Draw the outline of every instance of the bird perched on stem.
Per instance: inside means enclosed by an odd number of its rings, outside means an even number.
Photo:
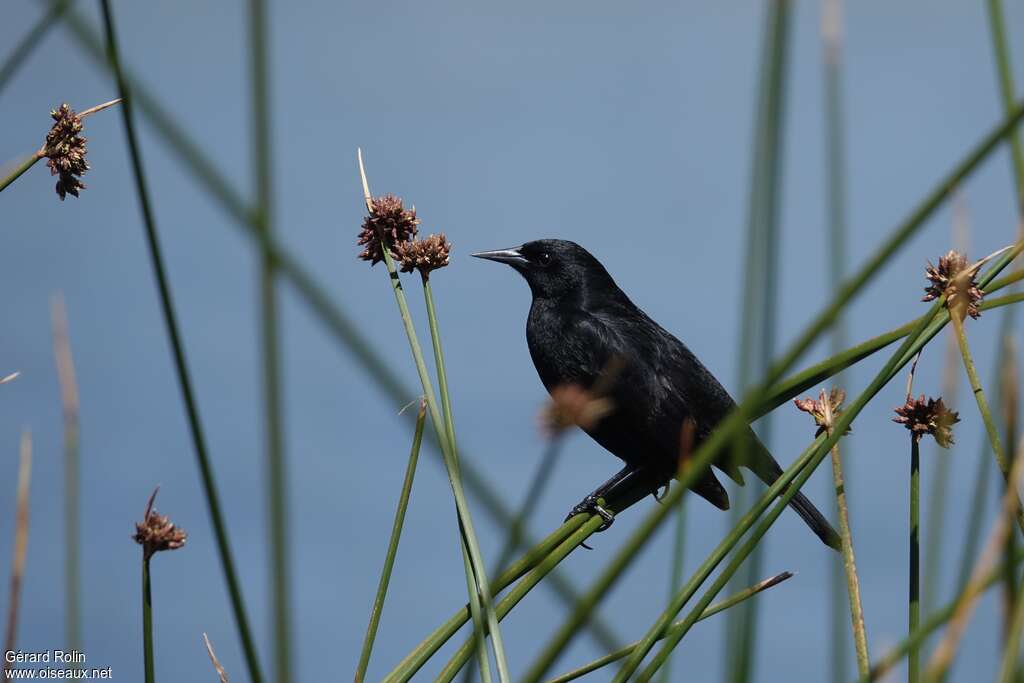
[[[625,463],[625,467],[575,506],[568,517],[584,512],[600,514],[605,520],[604,529],[611,525],[614,515],[599,504],[601,498],[611,510],[621,511],[667,484],[679,472],[681,431],[691,421],[692,447],[697,447],[736,406],[726,390],[686,346],[634,305],[596,258],[574,242],[544,238],[510,249],[481,252],[472,255],[509,265],[525,278],[533,295],[527,323],[527,344],[538,374],[548,392],[568,383],[590,388],[599,382],[615,409],[583,431]],[[783,473],[781,467],[749,427],[734,452],[721,455],[713,465],[742,485],[741,465],[770,485]],[[821,541],[837,550],[841,539],[809,499],[797,492],[790,504]],[[709,465],[690,488],[720,509],[729,509],[728,494]],[[605,376],[614,367],[615,378]]]

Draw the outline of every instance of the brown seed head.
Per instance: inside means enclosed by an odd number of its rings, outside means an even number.
[[[961,317],[969,315],[976,320],[980,315],[978,305],[984,294],[978,287],[975,277],[977,269],[969,266],[966,255],[951,249],[946,255],[940,257],[938,267],[929,263],[925,272],[927,279],[932,283],[924,289],[926,293],[922,301],[932,301],[945,293],[948,306],[952,312],[957,311]]]
[[[413,239],[418,231],[419,220],[417,219],[415,209],[405,209],[401,199],[390,193],[372,200],[373,211],[364,218],[357,244],[365,248],[359,255],[359,259],[368,260],[373,265],[385,259],[381,243],[382,239],[397,259],[396,246]]]
[[[186,532],[172,523],[168,516],[158,514],[153,507],[156,495],[159,489],[157,488],[150,497],[146,508],[144,520],[136,523],[136,532],[133,536],[133,540],[143,546],[144,559],[149,560],[155,552],[178,549],[184,546],[187,538]]]
[[[67,103],[63,103],[59,108],[51,111],[51,117],[56,121],[47,135],[43,152],[48,159],[47,163],[52,175],[59,175],[55,190],[62,201],[68,193],[78,198],[80,190],[86,187],[79,179],[89,168],[86,158],[86,138],[80,135],[83,128],[82,120],[70,107]]]
[[[551,391],[551,402],[540,412],[541,427],[551,435],[556,435],[575,425],[583,429],[591,429],[604,417],[611,413],[613,405],[610,399],[603,397],[596,397],[578,384],[564,384],[556,387]]]
[[[419,270],[422,275],[426,277],[431,271],[448,266],[451,244],[443,233],[438,234],[432,234],[423,239],[414,239],[408,242],[399,242],[394,245],[393,252],[396,257],[401,263],[401,271],[410,273],[414,270]]]
[[[949,410],[944,404],[942,398],[937,399],[927,398],[922,394],[918,399],[909,398],[905,404],[895,409],[897,415],[893,421],[904,425],[912,434],[914,439],[919,442],[924,435],[931,434],[939,445],[946,449],[954,443],[952,431],[952,426],[960,421],[957,412]]]
[[[841,413],[840,407],[845,399],[845,392],[837,387],[833,387],[827,395],[824,388],[820,390],[819,399],[815,400],[810,398],[793,400],[799,410],[806,412],[812,416],[818,428],[814,436],[818,436],[830,430]],[[850,428],[847,428],[846,433],[850,433]]]

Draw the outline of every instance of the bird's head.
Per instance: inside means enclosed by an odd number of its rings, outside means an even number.
[[[571,241],[552,239],[544,239],[529,242],[514,248],[474,253],[472,256],[507,264],[520,273],[527,281],[535,298],[559,299],[606,291],[618,292],[617,286],[600,262],[581,246]]]

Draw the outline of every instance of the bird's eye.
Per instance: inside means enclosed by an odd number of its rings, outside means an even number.
[[[541,252],[537,258],[538,262],[542,265],[547,265],[551,262],[551,258],[550,254],[546,252]]]

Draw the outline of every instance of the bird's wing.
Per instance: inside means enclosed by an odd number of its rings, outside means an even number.
[[[660,342],[652,346],[662,352],[654,357],[655,375],[660,378],[664,386],[663,396],[658,404],[662,412],[660,418],[666,426],[681,424],[687,418],[693,419],[696,427],[695,445],[699,445],[736,406],[730,395],[700,360],[680,341],[651,320]],[[742,485],[745,481],[737,463],[744,462],[740,457],[719,457],[714,464],[738,484]],[[669,428],[664,430],[666,440],[672,432]],[[750,445],[739,444],[744,452]],[[752,430],[747,430],[750,437],[754,436]],[[675,444],[665,444],[678,448],[677,440]]]

